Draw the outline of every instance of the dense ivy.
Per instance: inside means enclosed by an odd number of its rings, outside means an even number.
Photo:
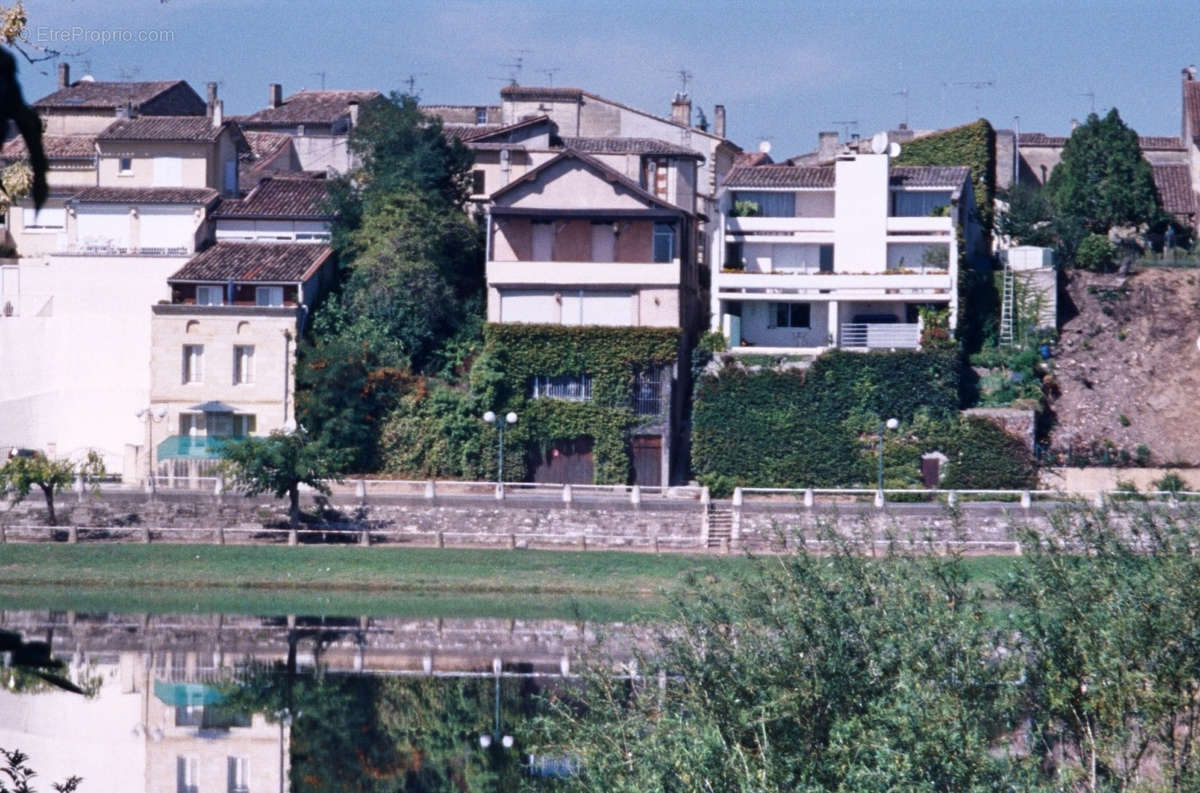
[[[900,154],[894,163],[901,165],[966,166],[970,169],[976,207],[980,222],[986,233],[991,233],[993,221],[993,202],[995,194],[995,131],[985,118],[974,122],[923,137],[904,143]]]
[[[957,488],[1014,488],[1031,486],[1034,468],[1022,442],[985,420],[958,418],[958,356],[953,349],[924,352],[852,353],[835,350],[819,358],[807,372],[765,370],[752,373],[732,368],[700,379],[693,411],[692,463],[696,475],[711,486],[840,487],[874,485],[879,421],[897,417],[903,426],[889,436],[885,456],[885,482],[894,488],[920,485],[920,455],[938,450],[950,459],[945,486]]]

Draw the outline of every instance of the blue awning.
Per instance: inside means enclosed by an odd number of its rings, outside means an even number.
[[[156,452],[158,460],[175,459],[219,459],[221,455],[221,448],[227,439],[213,436],[191,436],[175,435],[167,438],[158,445]]]
[[[195,683],[176,683],[157,680],[154,683],[154,696],[166,705],[174,707],[195,706],[207,706],[220,704],[224,700],[224,696],[216,689],[207,685]]]

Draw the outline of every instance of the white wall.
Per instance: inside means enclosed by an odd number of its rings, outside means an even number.
[[[746,272],[815,272],[819,269],[820,259],[820,245],[805,243],[744,243],[743,254],[746,264]]]
[[[828,338],[828,304],[824,302],[810,302],[810,325],[809,329],[793,328],[770,328],[771,320],[771,312],[775,311],[775,303],[763,301],[743,301],[742,306],[741,334],[744,342],[749,342],[756,346],[779,347],[821,347],[826,345]]]
[[[835,233],[834,270],[840,273],[860,273],[883,272],[886,266],[886,230],[888,214],[888,168],[889,158],[885,155],[860,155],[849,159],[839,159],[836,163]]]

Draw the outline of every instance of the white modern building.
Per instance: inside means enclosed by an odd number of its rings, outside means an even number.
[[[862,349],[917,348],[920,336],[920,308],[929,307],[948,310],[951,327],[955,323],[959,299],[957,288],[961,245],[967,260],[974,260],[985,244],[976,219],[968,167],[891,166],[888,154],[845,154],[831,166],[762,165],[732,169],[719,194],[717,218],[712,234],[711,329],[723,332],[733,352],[816,354],[831,347]]]

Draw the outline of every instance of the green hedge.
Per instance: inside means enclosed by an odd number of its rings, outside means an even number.
[[[852,353],[834,350],[820,357],[806,372],[769,370],[750,373],[732,367],[699,380],[693,412],[692,461],[694,473],[705,482],[766,487],[851,486],[873,484],[875,432],[881,419],[893,417],[910,426],[918,417],[925,421],[957,422],[959,366],[955,349],[923,352]]]
[[[916,139],[902,144],[901,153],[894,164],[901,165],[966,166],[970,169],[976,207],[981,223],[986,233],[990,234],[993,224],[993,201],[995,194],[995,131],[985,118],[974,122]]]

